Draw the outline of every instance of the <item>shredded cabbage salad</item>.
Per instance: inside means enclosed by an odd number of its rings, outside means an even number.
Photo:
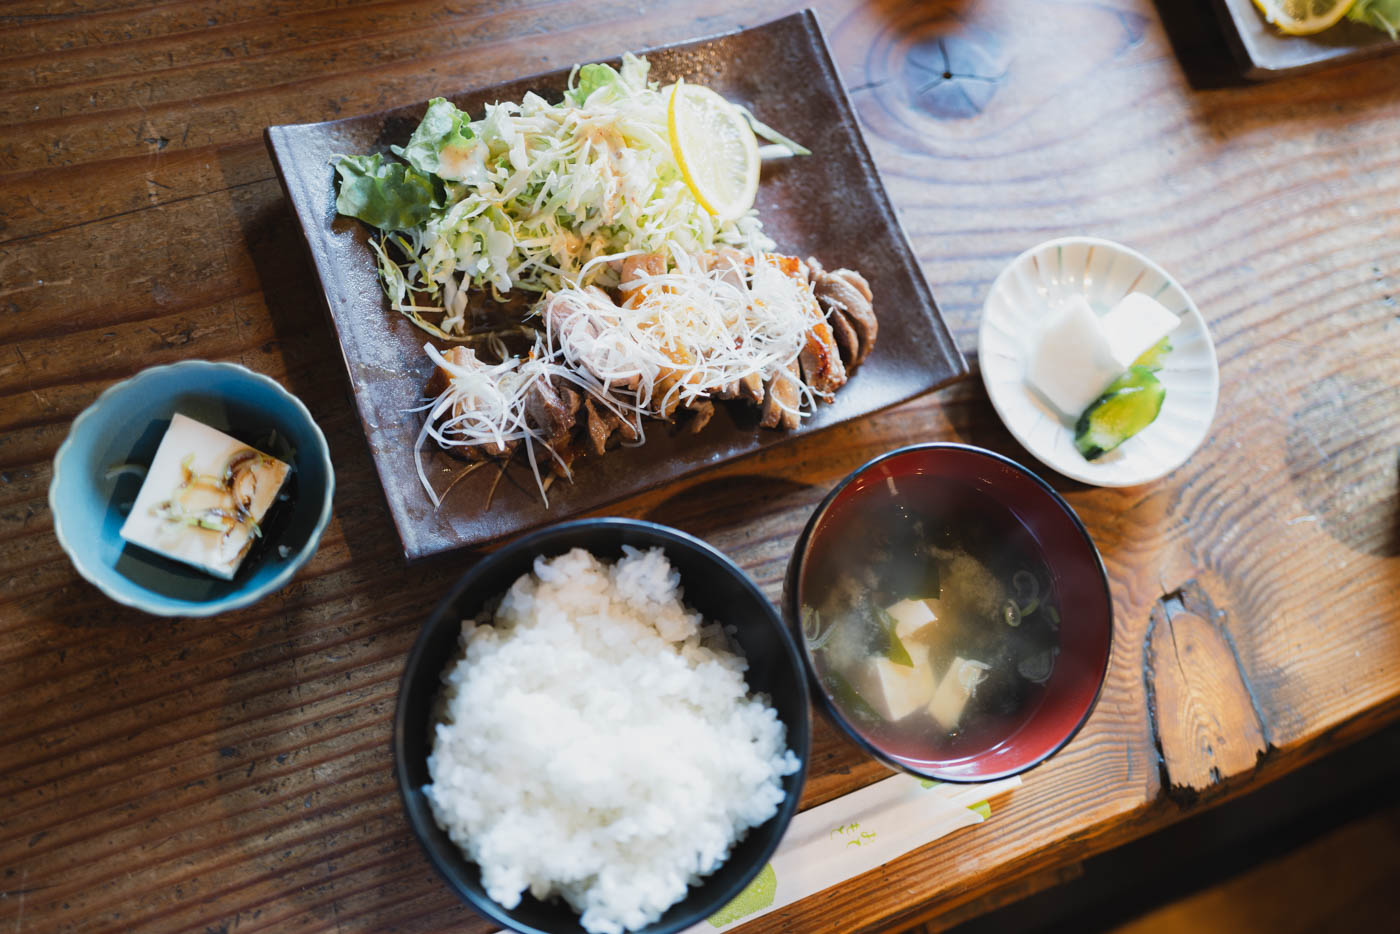
[[[733,220],[716,218],[697,200],[676,159],[668,124],[669,89],[648,80],[649,63],[625,54],[618,69],[601,63],[575,67],[559,104],[528,92],[520,102],[489,103],[477,121],[443,98],[434,98],[407,144],[384,153],[336,156],[337,210],[380,229],[370,241],[390,306],[442,341],[474,341],[487,357],[470,352],[461,365],[426,343],[423,352],[448,379],[448,388],[418,409],[427,414],[415,448],[430,438],[443,448],[479,448],[494,457],[522,441],[542,497],[546,492],[533,446],[541,443],[565,477],[570,468],[527,414],[531,390],[562,380],[629,425],[636,444],[644,442],[643,418],[662,417],[746,379],[761,378],[794,364],[820,312],[810,291],[768,257],[774,248],[753,208]],[[531,312],[502,331],[474,327],[467,296],[487,290],[498,302],[522,292],[533,296]],[[766,158],[811,154],[743,109],[731,104],[769,145],[760,153]],[[625,259],[663,258],[666,269],[623,282]],[[523,355],[513,355],[501,339],[510,330],[532,345]],[[416,456],[419,479],[435,506],[440,500]],[[798,381],[801,408],[814,404],[813,390]],[[619,305],[602,288],[624,296]]]
[[[513,290],[541,293],[590,284],[616,285],[616,270],[596,258],[648,252],[699,254],[726,244],[752,251],[771,249],[754,209],[733,221],[717,221],[695,199],[675,160],[667,127],[668,91],[649,81],[647,61],[627,54],[618,70],[601,63],[575,68],[563,100],[555,105],[530,92],[520,101],[486,105],[484,118],[474,121],[445,98],[432,99],[422,121],[406,145],[390,147],[403,163],[386,160],[382,154],[338,156],[335,165],[341,181],[336,210],[380,228],[384,235],[375,243],[381,279],[392,306],[441,339],[466,335],[468,290],[491,288],[498,299]],[[441,315],[435,324],[423,314]]]

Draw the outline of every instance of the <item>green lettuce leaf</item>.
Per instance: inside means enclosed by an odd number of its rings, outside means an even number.
[[[391,150],[420,172],[427,174],[443,174],[441,170],[442,155],[445,150],[470,148],[473,135],[467,115],[446,99],[435,98],[430,100],[424,116],[405,147],[393,146]]]
[[[583,65],[576,70],[577,83],[571,93],[576,104],[583,105],[593,93],[603,87],[617,85],[621,80],[621,76],[610,65],[596,63]]]
[[[1348,18],[1387,32],[1393,40],[1400,37],[1400,0],[1357,0],[1347,13]]]
[[[384,231],[410,230],[423,224],[440,205],[440,198],[432,179],[408,166],[395,162],[385,162],[381,153],[366,156],[338,156],[334,165],[340,180],[336,208],[339,213],[357,218]]]

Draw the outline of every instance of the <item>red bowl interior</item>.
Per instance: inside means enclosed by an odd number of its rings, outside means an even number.
[[[986,743],[948,758],[932,758],[926,745],[903,745],[872,734],[844,716],[815,675],[809,653],[804,652],[812,682],[828,714],[863,747],[888,763],[921,775],[953,781],[983,781],[1020,772],[1039,763],[1068,742],[1090,714],[1103,681],[1110,652],[1112,613],[1107,577],[1098,552],[1077,516],[1056,492],[1027,469],[993,452],[964,445],[930,444],[896,450],[863,466],[833,491],[811,518],[794,554],[785,600],[791,625],[798,625],[806,574],[823,548],[832,547],[875,499],[888,500],[887,481],[912,476],[948,481],[949,488],[971,488],[988,495],[977,498],[990,509],[1005,510],[1033,537],[1049,569],[1060,604],[1060,654],[1037,707],[1008,724],[1006,735],[988,736]]]

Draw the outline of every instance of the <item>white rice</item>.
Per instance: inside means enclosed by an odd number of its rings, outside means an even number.
[[[785,743],[785,727],[763,697],[749,698],[743,658],[727,649],[723,631],[683,605],[679,578],[659,548],[644,552],[625,547],[626,556],[611,566],[579,548],[552,560],[541,559],[505,593],[491,626],[464,620],[460,641],[464,657],[445,671],[441,713],[428,763],[432,782],[424,789],[438,824],[481,870],[483,884],[492,899],[512,909],[527,889],[540,900],[559,894],[580,914],[582,927],[598,934],[619,934],[651,923],[724,860],[746,831],[774,816],[783,798],[781,778],[801,768]]]

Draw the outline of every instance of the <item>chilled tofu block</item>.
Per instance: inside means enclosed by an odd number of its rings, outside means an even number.
[[[120,535],[127,542],[223,579],[232,579],[251,546],[259,526],[291,472],[288,464],[255,450],[234,437],[177,413],[162,439]]]
[[[1034,389],[1066,417],[1077,418],[1123,370],[1114,360],[1110,345],[1099,318],[1084,298],[1075,296],[1054,312],[1044,329],[1035,338],[1028,359],[1026,379]]]
[[[935,688],[934,675],[924,652],[911,652],[914,666],[898,665],[883,657],[872,658],[867,664],[860,686],[861,694],[881,716],[890,721],[900,720],[922,708],[933,697]]]
[[[933,636],[938,618],[935,608],[936,600],[904,599],[889,607],[885,610],[895,621],[895,633],[902,642],[926,642]]]
[[[972,696],[976,686],[984,678],[987,666],[983,663],[956,656],[938,684],[928,708],[930,715],[944,730],[952,730],[957,728],[968,699]]]
[[[1118,302],[1100,321],[1113,359],[1120,371],[1127,369],[1144,353],[1177,327],[1181,319],[1154,299],[1142,293],[1131,293]]]

